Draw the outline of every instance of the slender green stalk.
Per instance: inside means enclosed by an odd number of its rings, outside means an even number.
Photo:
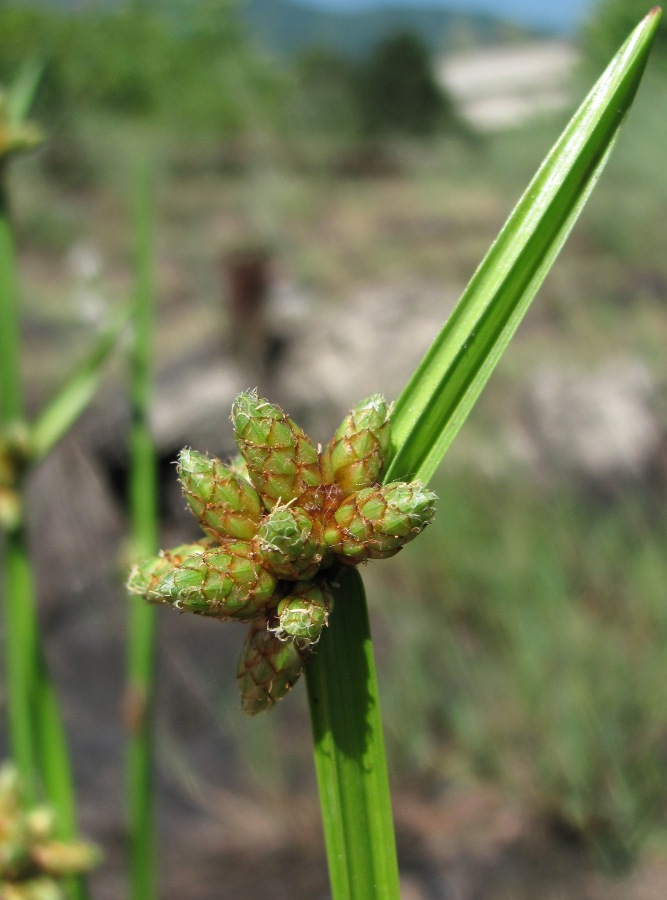
[[[380,709],[369,623],[362,580],[356,568],[340,572],[330,626],[325,630],[306,671],[317,775],[323,812],[323,820],[332,893],[335,900],[397,900],[400,895],[396,851]]]
[[[30,605],[25,600],[32,595],[32,578],[26,552],[25,536],[22,529],[16,529],[5,534],[4,561],[5,628],[5,657],[7,696],[8,728],[10,741],[10,752],[18,768],[27,797],[33,802],[38,798],[36,752],[33,729],[34,711],[34,700],[32,688],[34,671],[34,637],[36,626]]]
[[[16,286],[14,242],[10,221],[6,182],[6,161],[0,160],[0,423],[5,427],[15,422],[20,422],[23,417],[23,400],[21,383],[19,319],[17,306],[18,298]]]
[[[7,532],[5,538],[6,652],[9,729],[12,755],[18,766],[27,795],[36,802],[40,795],[40,778],[47,796],[58,813],[58,832],[63,838],[76,837],[75,804],[67,745],[53,685],[50,679],[40,644],[34,597],[35,593],[25,528],[20,526]]]
[[[23,519],[24,494],[22,474],[18,472],[11,489],[15,491],[19,509],[19,520],[6,529],[4,543],[4,565],[7,703],[11,753],[19,770],[27,797],[32,801],[38,800],[42,789],[57,812],[59,833],[64,838],[76,836],[74,796],[70,764],[62,722],[53,685],[50,679],[40,642],[34,586],[26,531]],[[23,422],[23,402],[20,366],[21,348],[15,269],[15,259],[6,188],[6,162],[0,164],[0,430],[6,433]],[[76,878],[71,881],[70,894],[76,900],[82,900],[86,895],[84,880]]]
[[[130,441],[131,468],[130,483],[130,508],[132,551],[139,559],[157,553],[158,537],[156,456],[149,428],[148,419],[151,391],[151,364],[153,313],[151,194],[148,167],[141,169],[137,191],[136,228],[136,269],[137,277],[134,312],[134,335],[131,370],[132,423]],[[154,608],[146,604],[132,603],[130,607],[128,677],[128,708],[130,712],[130,730],[127,767],[127,800],[130,823],[130,878],[131,896],[137,900],[148,900],[155,895],[152,756],[153,752],[152,708],[155,647],[155,623]]]
[[[5,629],[5,658],[10,749],[22,778],[27,795],[33,800],[37,795],[32,693],[33,655],[24,651],[30,644],[34,626],[30,621],[30,610],[24,598],[32,596],[30,571],[25,550],[25,537],[23,529],[14,529],[5,535],[4,557]],[[14,241],[9,219],[8,200],[5,181],[6,175],[6,162],[0,162],[0,431],[6,431],[21,421],[23,416],[23,402],[20,372],[20,341],[15,270]]]

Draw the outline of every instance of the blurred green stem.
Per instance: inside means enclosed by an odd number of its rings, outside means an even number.
[[[16,287],[14,243],[10,220],[6,180],[7,170],[6,161],[0,159],[0,425],[4,428],[23,419],[23,401],[21,385],[19,320],[17,306],[18,302]]]
[[[134,311],[134,334],[131,365],[131,389],[132,419],[130,441],[130,507],[132,552],[140,559],[157,553],[158,535],[156,456],[148,422],[151,391],[151,362],[153,318],[151,191],[148,165],[143,165],[137,183],[136,218],[136,287]],[[133,601],[130,606],[127,705],[130,731],[127,770],[127,799],[130,822],[130,869],[131,897],[135,900],[150,900],[155,894],[153,783],[152,771],[153,757],[153,681],[155,650],[155,620],[154,607]]]
[[[5,633],[5,654],[8,725],[10,744],[10,752],[19,770],[26,795],[31,802],[35,802],[38,796],[34,738],[33,729],[34,707],[33,686],[36,623],[29,605],[25,600],[32,595],[32,577],[26,551],[24,528],[17,528],[5,533],[4,554]]]
[[[29,552],[28,538],[23,517],[25,498],[22,473],[17,471],[8,489],[15,492],[19,508],[19,519],[4,531],[4,563],[6,668],[8,719],[11,752],[20,772],[27,797],[33,802],[39,799],[41,785],[57,813],[59,833],[64,837],[74,837],[76,829],[72,780],[66,741],[56,697],[40,642],[34,584]],[[15,269],[15,255],[6,182],[7,171],[6,160],[0,163],[0,433],[8,434],[15,426],[23,424],[23,400],[20,369],[21,347]],[[70,886],[72,897],[81,900],[87,895],[83,879],[73,879]]]
[[[25,551],[25,535],[23,527],[17,527],[5,533],[4,553],[5,631],[5,656],[9,737],[11,751],[22,778],[27,795],[33,801],[37,793],[32,721],[33,709],[31,688],[33,668],[33,654],[25,650],[32,645],[30,616],[24,599],[32,594],[31,574]],[[22,420],[23,408],[20,374],[20,344],[14,264],[14,243],[10,224],[6,183],[6,163],[0,160],[0,436],[6,436],[10,428]],[[7,489],[18,491],[18,485],[12,484]]]

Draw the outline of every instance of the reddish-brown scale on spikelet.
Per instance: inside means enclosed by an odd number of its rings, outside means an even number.
[[[240,691],[243,711],[252,715],[267,710],[286,695],[291,690],[303,671],[306,657],[305,651],[300,650],[294,642],[280,640],[271,628],[273,619],[259,616],[252,620],[237,667],[237,679]]]

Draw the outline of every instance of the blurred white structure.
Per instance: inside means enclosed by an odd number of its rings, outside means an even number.
[[[568,106],[573,102],[569,92],[571,74],[580,56],[574,45],[564,40],[545,40],[512,46],[489,47],[450,55],[436,63],[436,75],[440,83],[450,94],[469,123],[479,131],[496,131],[519,125],[537,114]]]

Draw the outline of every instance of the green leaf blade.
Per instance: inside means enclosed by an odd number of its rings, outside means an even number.
[[[656,6],[628,38],[578,110],[536,174],[470,282],[452,314],[399,397],[392,420],[392,456],[384,481],[418,478],[428,481],[466,418],[555,259],[603,169],[640,82],[661,13]]]
[[[399,879],[377,683],[363,583],[357,569],[349,568],[339,574],[331,621],[307,666],[306,673],[318,780],[333,897],[337,900],[366,900],[373,897],[395,900],[399,899]]]
[[[72,373],[49,403],[41,410],[31,428],[31,447],[34,461],[37,462],[45,457],[62,438],[88,407],[101,383],[104,369],[110,356],[116,348],[123,329],[127,321],[127,312],[122,312],[100,336],[89,354]]]

